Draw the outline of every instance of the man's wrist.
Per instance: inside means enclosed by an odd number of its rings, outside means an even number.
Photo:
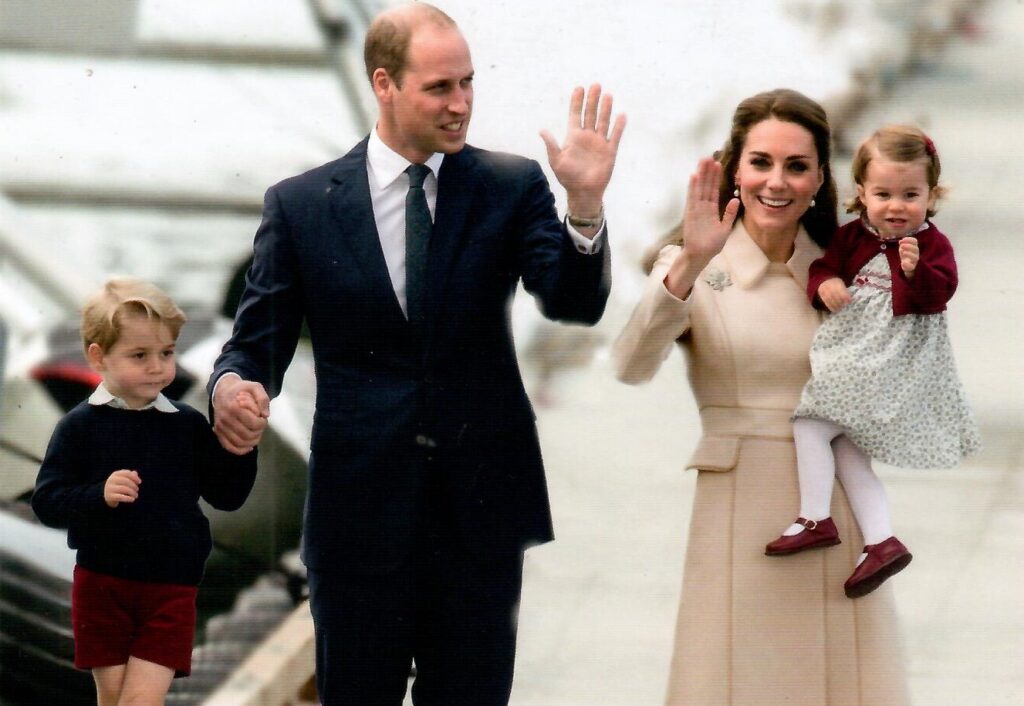
[[[570,210],[566,213],[566,218],[569,224],[575,228],[596,228],[602,225],[604,221],[604,214],[603,207],[599,207],[594,215],[589,215],[585,212],[581,213]]]
[[[215,382],[211,394],[211,404],[215,409],[216,405],[215,400],[219,386],[225,381],[225,378],[232,377],[237,380],[241,380],[241,376],[237,373],[233,371],[228,371],[219,376]]]

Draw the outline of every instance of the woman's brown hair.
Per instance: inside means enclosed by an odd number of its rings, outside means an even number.
[[[815,197],[815,204],[800,219],[812,240],[823,248],[827,246],[838,226],[837,207],[838,196],[831,170],[831,130],[825,110],[816,102],[795,90],[777,89],[749,97],[739,104],[734,113],[729,137],[723,148],[713,156],[723,167],[719,192],[719,213],[722,215],[736,188],[734,179],[747,135],[754,126],[763,121],[772,118],[802,126],[811,133],[817,152],[819,165],[823,171],[823,182]],[[684,243],[681,225],[669,233],[645,256],[645,270],[650,271],[660,249],[666,245]],[[736,218],[742,218],[743,210],[742,204]]]

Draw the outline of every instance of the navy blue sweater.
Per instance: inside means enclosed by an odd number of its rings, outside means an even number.
[[[68,545],[77,550],[77,564],[92,571],[131,580],[197,586],[212,546],[209,525],[198,504],[200,496],[217,509],[237,510],[248,496],[256,475],[256,452],[237,457],[221,447],[204,416],[186,404],[173,402],[180,412],[168,413],[152,409],[139,411],[92,405],[85,401],[70,411],[56,426],[38,475],[31,507],[45,525],[68,529]],[[103,486],[112,472],[123,469],[138,471],[141,481],[137,501],[110,508],[103,499]]]

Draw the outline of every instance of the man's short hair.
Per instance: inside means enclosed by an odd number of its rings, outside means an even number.
[[[87,350],[92,343],[96,343],[105,353],[120,339],[124,318],[129,315],[142,316],[166,325],[175,341],[187,318],[167,294],[153,284],[134,278],[111,278],[86,301],[82,311],[81,332],[83,347]]]
[[[364,59],[367,77],[372,84],[374,71],[379,68],[384,69],[397,86],[401,87],[402,78],[408,62],[408,50],[413,30],[419,26],[428,22],[446,28],[457,26],[454,20],[440,9],[429,4],[419,2],[381,14],[372,23],[366,35],[364,45]]]

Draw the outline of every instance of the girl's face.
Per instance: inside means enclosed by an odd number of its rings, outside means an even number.
[[[863,184],[857,186],[858,195],[865,208],[867,220],[885,240],[900,238],[915,230],[923,224],[930,209],[934,207],[935,197],[928,185],[927,166],[923,161],[896,162],[877,154],[868,164]]]
[[[769,118],[753,126],[747,134],[734,178],[744,207],[743,224],[749,234],[756,239],[793,238],[796,234],[800,219],[808,209],[811,201],[823,183],[824,177],[812,134],[804,127],[796,123]]]

